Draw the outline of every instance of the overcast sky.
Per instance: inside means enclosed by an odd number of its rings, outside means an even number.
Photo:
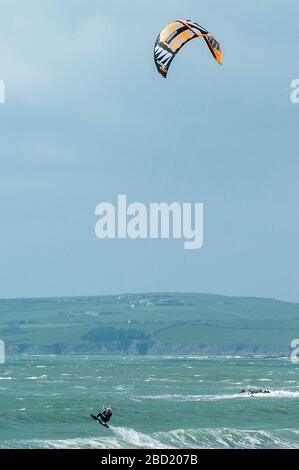
[[[6,105],[0,105],[0,297],[64,296],[156,291],[206,292],[242,296],[260,296],[299,301],[299,274],[298,251],[299,229],[299,174],[298,129],[299,107],[290,102],[290,82],[299,76],[299,65],[297,52],[299,5],[297,0],[254,0],[247,2],[233,0],[205,2],[196,0],[131,1],[115,0],[0,0],[0,78],[6,82]],[[126,193],[130,202],[203,202],[205,208],[204,247],[197,251],[185,251],[181,240],[98,240],[95,236],[95,206],[102,201],[115,202],[118,193]],[[153,64],[153,44],[160,29],[169,21],[180,17],[193,19],[208,29],[220,41],[224,53],[223,66],[219,66],[212,58],[203,41],[193,40],[182,50],[173,63],[167,81],[159,76]]]

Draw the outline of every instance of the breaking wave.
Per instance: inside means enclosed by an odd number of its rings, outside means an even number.
[[[139,398],[151,400],[166,400],[191,402],[194,401],[214,401],[234,399],[259,398],[267,399],[274,398],[299,398],[299,391],[278,390],[274,390],[269,393],[256,393],[253,395],[249,393],[218,394],[214,395],[186,395],[172,394],[150,395],[145,395]]]
[[[242,430],[229,428],[178,429],[165,432],[158,432],[151,435],[144,434],[129,428],[121,427],[112,427],[110,436],[106,437],[75,438],[71,439],[55,440],[36,440],[24,442],[19,441],[16,445],[11,447],[12,442],[8,447],[13,448],[23,447],[30,448],[67,449],[77,449],[81,448],[92,449],[128,449],[132,448],[151,449],[206,448],[214,449],[227,448],[244,449],[273,448],[287,448],[292,449],[299,448],[298,438],[295,431],[286,429],[273,432],[269,432],[261,430]]]

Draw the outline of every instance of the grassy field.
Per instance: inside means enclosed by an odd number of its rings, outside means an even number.
[[[169,353],[173,354],[190,353],[207,353],[222,354],[231,353],[246,354],[250,353],[279,354],[288,354],[290,341],[299,336],[299,305],[270,299],[238,298],[199,294],[141,294],[131,295],[69,298],[35,299],[0,300],[0,338],[4,340],[8,351],[16,353],[20,352],[49,354],[76,353],[117,353],[148,354]]]

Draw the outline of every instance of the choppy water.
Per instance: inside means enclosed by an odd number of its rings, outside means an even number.
[[[287,359],[262,359],[179,357],[74,357],[9,357],[6,365],[0,365],[0,448],[299,448],[299,366],[293,364]],[[110,428],[107,430],[89,418],[90,412],[98,410],[104,405],[112,405],[114,413]],[[272,391],[268,395],[241,396],[237,393],[243,388],[266,388]]]

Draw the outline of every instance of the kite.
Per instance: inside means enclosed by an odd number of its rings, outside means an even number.
[[[166,78],[171,63],[176,55],[185,44],[191,40],[200,37],[204,40],[209,48],[212,55],[219,64],[222,64],[222,53],[220,45],[216,39],[204,28],[198,24],[190,20],[185,20],[181,19],[169,23],[159,34],[155,42],[154,55],[155,64],[159,73]]]

